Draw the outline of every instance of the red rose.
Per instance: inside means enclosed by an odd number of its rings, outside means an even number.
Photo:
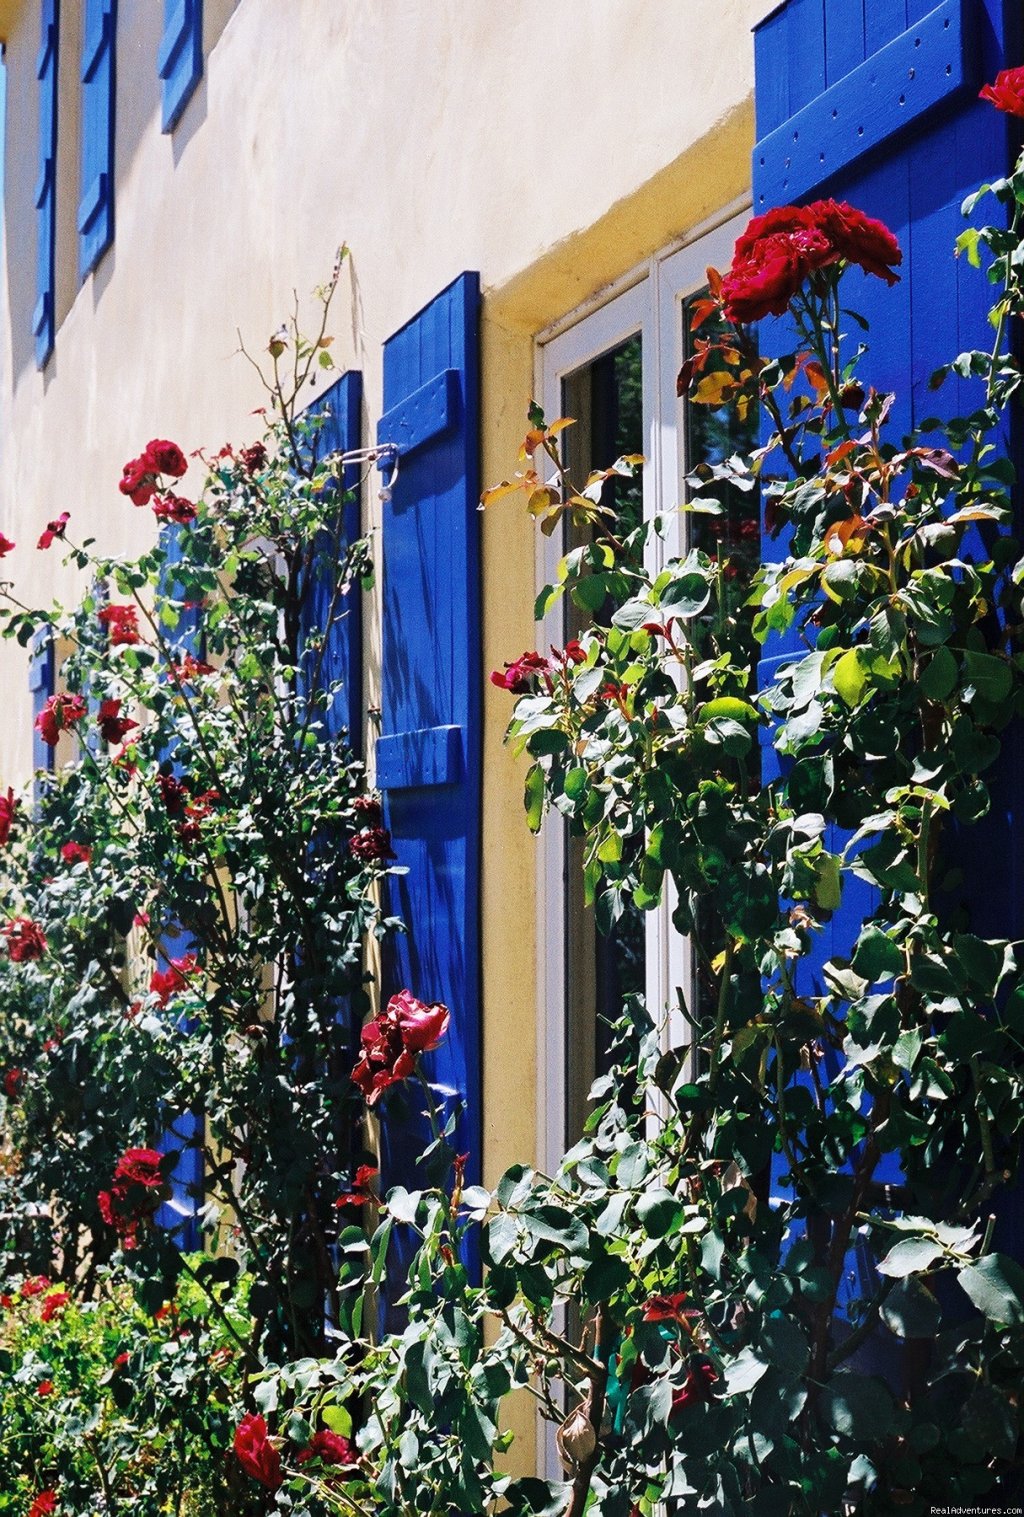
[[[687,1306],[688,1299],[685,1293],[680,1292],[669,1295],[659,1295],[652,1297],[644,1304],[643,1321],[664,1321],[668,1320],[681,1321],[688,1315]]]
[[[40,1314],[40,1321],[49,1322],[61,1310],[68,1304],[71,1299],[69,1293],[57,1290],[49,1293],[44,1298]]]
[[[672,1392],[670,1416],[692,1405],[707,1402],[711,1396],[711,1388],[718,1378],[717,1374],[707,1360],[700,1359],[690,1364],[684,1384]]]
[[[372,829],[381,827],[383,818],[380,802],[374,796],[364,795],[356,796],[353,802],[354,809],[361,819],[363,827]]]
[[[87,846],[71,840],[60,848],[61,858],[70,865],[82,862],[87,864],[91,863],[92,850]]]
[[[391,998],[385,1011],[365,1025],[361,1033],[362,1053],[352,1072],[352,1079],[362,1092],[369,1106],[373,1106],[386,1089],[406,1078],[415,1068],[415,1055],[436,1048],[446,1032],[449,1022],[449,1010],[440,1003],[426,1004],[418,1000],[406,989]]]
[[[0,533],[0,559],[15,548],[16,544]]]
[[[186,498],[172,494],[158,496],[153,505],[154,514],[158,520],[174,522],[186,526],[195,520],[197,513],[195,505]]]
[[[136,645],[140,640],[137,622],[136,608],[130,604],[105,606],[99,613],[98,620],[108,630],[111,646]]]
[[[49,549],[55,538],[64,538],[66,527],[69,520],[69,512],[63,512],[59,517],[47,523],[46,529],[41,535],[37,544],[38,549]]]
[[[256,473],[265,467],[267,460],[267,454],[263,442],[258,442],[241,450],[240,457],[243,466],[248,473]]]
[[[84,696],[58,692],[47,699],[34,724],[46,746],[54,747],[58,743],[60,732],[69,730],[86,715],[87,706]]]
[[[52,1489],[45,1489],[36,1495],[29,1509],[27,1517],[48,1517],[56,1511],[57,1501],[56,1492]]]
[[[517,660],[510,664],[506,663],[503,671],[494,670],[490,676],[490,681],[498,687],[515,694],[529,693],[533,690],[535,676],[550,673],[551,667],[549,660],[534,650],[523,653]]]
[[[46,1379],[39,1383],[36,1389],[37,1396],[44,1397],[51,1395],[54,1391],[54,1385],[52,1380]]]
[[[189,789],[187,783],[172,774],[158,773],[157,779],[161,800],[168,817],[175,818],[183,816],[189,797]]]
[[[349,1440],[331,1431],[324,1429],[316,1432],[308,1446],[298,1453],[296,1462],[300,1465],[317,1458],[326,1465],[349,1467],[356,1465],[356,1455]]]
[[[165,475],[176,478],[180,477],[186,473],[188,466],[186,458],[178,445],[170,441],[155,439],[149,442],[142,457],[142,461],[152,473]]]
[[[178,827],[178,836],[184,844],[191,844],[199,841],[202,835],[201,822],[213,813],[214,803],[220,799],[220,792],[212,789],[194,796],[184,808],[185,818]]]
[[[752,219],[736,243],[732,265],[722,282],[722,305],[727,318],[738,323],[756,321],[769,314],[781,315],[809,273],[840,262],[854,263],[892,284],[899,278],[892,270],[902,262],[902,254],[894,235],[881,223],[846,203],[823,199],[803,207],[781,206]]]
[[[152,471],[144,457],[129,460],[124,466],[121,480],[118,487],[121,493],[130,498],[135,506],[141,507],[147,504],[155,492],[156,484]]]
[[[47,940],[41,928],[30,917],[16,917],[2,927],[0,931],[7,939],[7,948],[10,959],[17,963],[35,961],[41,959],[47,948]]]
[[[114,1174],[115,1181],[122,1180],[148,1187],[163,1185],[161,1167],[164,1157],[160,1152],[150,1149],[134,1148],[126,1151],[117,1162]]]
[[[245,1472],[271,1491],[277,1491],[283,1482],[279,1452],[269,1440],[267,1425],[263,1416],[248,1414],[243,1418],[235,1432],[233,1447],[235,1455]]]
[[[895,235],[880,221],[870,217],[847,203],[824,200],[811,203],[806,209],[814,216],[816,227],[828,238],[840,257],[850,263],[856,263],[867,272],[882,278],[892,286],[899,278],[890,267],[901,265],[903,256]]]
[[[51,1283],[48,1277],[40,1275],[35,1277],[29,1277],[23,1283],[20,1289],[20,1293],[23,1299],[28,1299],[41,1294],[48,1289]]]
[[[352,1072],[352,1080],[361,1091],[369,1106],[373,1106],[386,1089],[406,1078],[415,1068],[414,1059],[403,1043],[400,1029],[396,1020],[383,1016],[374,1019],[363,1027],[361,1034],[362,1053]]]
[[[170,663],[169,672],[174,682],[179,685],[184,682],[189,682],[198,677],[214,674],[216,670],[212,665],[204,661],[196,659],[191,653],[186,653],[183,659],[178,663]]]
[[[582,664],[586,661],[588,654],[577,639],[571,639],[566,644],[564,649],[560,650],[552,646],[551,652],[555,660],[563,666],[574,664]]]
[[[16,810],[19,804],[12,788],[8,787],[6,796],[0,795],[0,847],[8,842]]]
[[[723,308],[728,319],[736,323],[758,321],[768,314],[781,315],[809,273],[837,260],[837,254],[825,235],[811,227],[802,227],[788,232],[775,232],[756,241],[745,259],[735,258],[732,267],[722,280]]]
[[[450,1015],[447,1007],[440,1003],[422,1003],[407,990],[403,990],[390,999],[386,1015],[395,1017],[399,1025],[404,1046],[413,1054],[430,1051],[438,1047],[448,1029]]]
[[[113,744],[121,742],[129,731],[135,730],[139,725],[136,721],[120,716],[121,704],[120,699],[106,699],[101,701],[97,719],[101,735],[105,742]]]
[[[360,1165],[357,1169],[352,1182],[352,1189],[342,1194],[334,1203],[335,1208],[340,1208],[348,1206],[362,1206],[371,1196],[371,1184],[378,1171],[375,1166],[365,1165]]]
[[[196,972],[198,965],[195,953],[190,953],[181,958],[170,960],[167,970],[162,971],[156,970],[151,974],[149,990],[158,997],[161,1005],[165,1006],[174,995],[187,988],[189,977]]]
[[[4,1092],[9,1099],[14,1100],[19,1096],[24,1083],[24,1071],[18,1067],[13,1067],[5,1073],[3,1080]]]
[[[979,93],[979,98],[989,101],[1002,111],[1008,114],[1024,118],[1024,66],[998,71],[994,84],[986,84]]]
[[[806,231],[814,225],[813,218],[806,207],[790,205],[772,208],[766,212],[752,218],[735,243],[733,265],[747,261],[755,252],[759,244],[770,236]]]
[[[391,846],[391,836],[389,831],[380,827],[371,827],[363,830],[350,839],[348,844],[350,852],[363,862],[387,861],[397,857]]]
[[[129,1149],[118,1159],[109,1191],[101,1191],[96,1198],[102,1219],[118,1233],[126,1251],[137,1247],[139,1228],[151,1219],[159,1206],[165,1185],[163,1166],[164,1156],[152,1149]]]

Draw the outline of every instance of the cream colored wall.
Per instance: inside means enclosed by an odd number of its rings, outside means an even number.
[[[0,529],[20,545],[6,562],[28,602],[74,595],[74,578],[33,545],[48,516],[69,508],[74,536],[94,535],[103,549],[135,551],[151,538],[153,519],[117,494],[121,464],[155,435],[173,437],[187,449],[249,439],[261,394],[237,350],[236,328],[258,349],[286,312],[293,288],[306,293],[325,277],[340,240],[353,250],[333,322],[336,360],[363,369],[368,438],[380,409],[382,341],[464,268],[480,269],[485,292],[483,335],[483,482],[504,476],[514,461],[532,385],[533,334],[741,193],[749,183],[753,26],[771,0],[273,0],[207,0],[209,54],[202,83],[172,137],[160,134],[155,56],[160,0],[121,0],[118,31],[116,239],[92,278],[78,288],[73,227],[78,188],[73,55],[65,44],[59,171],[59,327],[55,352],[42,375],[34,367],[29,328],[34,299],[37,3],[0,0],[9,71],[4,329],[0,334]],[[522,820],[521,770],[501,745],[509,699],[488,685],[485,703],[483,930],[485,1172],[488,1180],[533,1152],[537,1116],[528,1098],[535,1069],[535,846]],[[533,645],[534,537],[522,511],[504,502],[483,517],[485,670]],[[25,781],[32,761],[25,660],[6,645],[0,653],[6,719],[0,725],[0,782]],[[367,612],[372,701],[379,647],[376,605]],[[78,5],[64,0],[64,43],[78,24]]]

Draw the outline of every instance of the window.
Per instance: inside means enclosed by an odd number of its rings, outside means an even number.
[[[575,478],[627,452],[643,453],[647,461],[638,481],[617,482],[612,504],[627,521],[671,511],[684,497],[684,477],[702,462],[714,463],[753,444],[756,417],[738,428],[726,408],[696,407],[676,398],[676,376],[690,349],[690,306],[705,289],[707,266],[726,267],[745,216],[733,217],[637,270],[628,286],[592,310],[567,321],[538,340],[537,387],[547,417],[572,416],[578,424],[563,434],[566,460]],[[540,1162],[553,1164],[580,1132],[590,1082],[603,1068],[607,1053],[607,1020],[618,1014],[625,993],[643,991],[653,1015],[667,1017],[666,1036],[671,1043],[680,1041],[677,987],[690,999],[699,986],[690,946],[672,927],[670,895],[655,912],[626,914],[609,937],[599,933],[582,899],[579,841],[550,819],[542,835],[538,900],[540,1047]],[[726,509],[723,517],[675,515],[667,536],[650,544],[650,568],[694,545],[716,555],[727,554],[738,593],[759,556],[757,499],[715,488]],[[560,645],[576,631],[575,610],[559,601],[544,627],[544,642]],[[538,580],[549,583],[569,540],[538,538]]]

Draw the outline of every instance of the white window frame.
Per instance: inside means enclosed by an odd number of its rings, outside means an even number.
[[[681,502],[686,468],[683,401],[676,398],[676,377],[683,361],[683,301],[706,284],[706,267],[727,268],[737,236],[749,214],[749,200],[731,204],[681,242],[666,249],[535,338],[535,390],[549,422],[560,416],[563,378],[639,333],[643,348],[642,399],[645,464],[641,475],[644,518],[672,510]],[[566,828],[550,819],[541,830],[537,863],[538,1032],[537,1152],[540,1166],[551,1174],[565,1152],[566,1110]],[[646,997],[653,1016],[664,1018],[665,1047],[679,1046],[684,1030],[675,995],[677,986],[690,993],[693,954],[687,939],[672,927],[673,891],[668,884],[660,906],[646,915]],[[656,573],[664,560],[686,551],[686,515],[677,512],[666,536],[651,543],[649,568]],[[558,540],[537,534],[537,588],[554,581],[562,550]],[[564,606],[558,601],[541,624],[541,645],[561,646],[565,639]]]

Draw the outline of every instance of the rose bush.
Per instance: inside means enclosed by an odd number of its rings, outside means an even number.
[[[211,1286],[219,1309],[212,1312],[208,1292],[190,1280],[182,1283],[173,1298],[150,1314],[138,1307],[128,1286],[105,1274],[91,1301],[83,1302],[41,1278],[7,1279],[0,1302],[0,1513],[21,1517],[30,1514],[135,1510],[148,1513],[186,1512],[201,1517],[246,1507],[231,1507],[234,1472],[226,1458],[245,1366],[238,1346],[252,1335],[247,1279]]]
[[[395,850],[352,754],[324,742],[323,645],[367,557],[333,538],[328,623],[309,636],[302,612],[325,534],[337,533],[336,467],[317,459],[316,431],[280,387],[266,439],[216,456],[199,500],[169,494],[187,460],[159,439],[127,465],[120,489],[174,535],[128,566],[68,548],[103,584],[70,618],[10,606],[7,629],[26,643],[46,626],[73,645],[46,731],[75,733],[78,759],[42,785],[35,816],[10,793],[1,817],[10,914],[1,964],[5,1250],[20,1272],[0,1303],[0,1385],[19,1435],[2,1447],[18,1510],[91,1512],[117,1488],[144,1510],[377,1514],[651,1514],[664,1508],[766,1517],[883,1516],[1012,1492],[1020,1463],[1024,1269],[1002,1246],[999,1208],[1019,1174],[1024,1122],[1024,973],[1016,942],[988,937],[945,892],[970,829],[985,823],[1002,749],[1024,709],[1024,557],[1011,529],[1012,466],[992,444],[1024,372],[1003,334],[1019,316],[1024,164],[990,188],[1006,215],[959,240],[997,286],[994,350],[959,354],[944,372],[977,381],[974,410],[891,439],[891,400],[859,377],[840,330],[851,268],[893,283],[901,252],[886,227],[841,202],[780,208],[754,220],[693,316],[698,334],[682,380],[695,404],[763,406],[769,432],[756,452],[695,473],[688,510],[715,518],[714,487],[760,493],[783,555],[745,580],[753,546],[729,530],[649,573],[650,523],[624,529],[600,498],[605,475],[635,473],[631,457],[583,483],[568,478],[556,440],[567,425],[531,408],[521,475],[485,494],[484,505],[519,488],[546,532],[567,516],[591,534],[564,557],[538,612],[569,594],[588,622],[563,649],[525,652],[491,677],[516,699],[509,737],[530,759],[525,795],[532,828],[552,812],[582,838],[585,892],[602,928],[671,894],[675,929],[690,936],[698,969],[676,1008],[688,1034],[675,1045],[636,997],[626,1005],[584,1132],[551,1176],[516,1165],[492,1194],[464,1183],[466,1157],[450,1150],[455,1115],[422,1077],[418,1058],[446,1034],[450,1010],[403,991],[371,1016],[362,953],[382,922],[374,894]],[[106,1345],[112,1400],[125,1368],[161,1366],[135,1441],[92,1387],[84,1415],[57,1344],[129,1282],[143,1346]],[[361,1119],[408,1082],[432,1123],[423,1190],[379,1193]],[[506,1474],[503,1405],[517,1391],[555,1426],[562,1478]],[[194,1198],[207,1253],[181,1253],[164,1185],[192,1150],[204,1161]],[[291,340],[302,384],[328,351],[321,336],[272,338],[274,365]],[[784,356],[764,358],[747,323],[770,312],[786,320]],[[756,688],[760,647],[796,627],[801,641]],[[191,1312],[208,1379],[174,1373]],[[149,1463],[149,1447],[189,1451],[199,1461]],[[861,902],[846,939],[835,915],[852,895]],[[988,95],[1016,114],[1012,78]],[[68,518],[50,523],[42,547],[67,536]]]

